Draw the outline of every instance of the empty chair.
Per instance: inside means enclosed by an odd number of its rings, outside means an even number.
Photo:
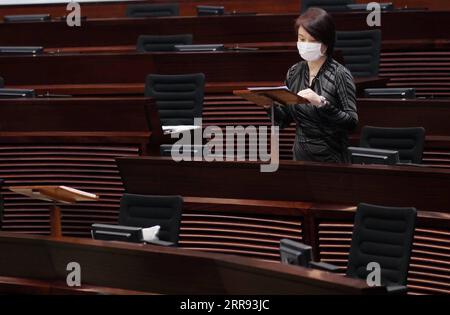
[[[344,11],[348,10],[347,4],[353,4],[356,2],[353,0],[302,0],[301,3],[301,13],[305,12],[308,8],[313,7],[319,7],[325,10],[330,12],[337,11]]]
[[[134,18],[143,17],[154,17],[175,16],[179,16],[179,6],[176,2],[171,4],[136,4],[128,5],[126,11],[126,16]]]
[[[145,89],[145,96],[152,97],[156,100],[159,115],[162,126],[195,125],[195,118],[201,118],[202,114],[205,82],[205,77],[203,73],[196,74],[174,75],[165,75],[151,74],[147,77]],[[164,156],[171,155],[172,144],[162,144],[160,147],[160,153]],[[190,155],[195,155],[200,152],[195,147],[187,148]]]
[[[193,41],[193,37],[192,34],[182,34],[178,35],[139,35],[137,43],[137,51],[140,52],[165,51],[175,51],[175,45],[191,45]]]
[[[368,274],[373,270],[367,270],[368,264],[374,262],[379,264],[381,273],[380,272],[381,284],[386,286],[388,292],[395,293],[406,293],[407,289],[407,278],[412,246],[417,212],[415,208],[409,207],[387,207],[368,204],[360,203],[356,212],[346,275],[353,278],[367,279]],[[324,263],[311,262],[310,267],[331,271],[336,271],[336,268],[332,265]]]
[[[389,128],[368,126],[364,126],[361,133],[360,144],[361,147],[380,149],[393,150],[399,151],[400,162],[405,163],[413,163],[417,164],[421,163],[424,145],[425,135],[425,129],[421,127],[401,128]]]
[[[178,243],[182,208],[183,204],[183,200],[181,196],[162,196],[127,194],[127,193],[122,196],[120,206],[119,221],[119,225],[139,227],[145,228],[159,225],[160,229],[158,237],[160,240],[173,243],[177,245]]]
[[[381,31],[377,29],[378,30],[352,31],[336,31],[336,39],[335,50],[340,51],[345,62],[346,67],[349,69],[354,77],[371,77],[378,76],[380,60],[381,40]]]
[[[4,88],[4,80],[1,76],[0,79],[0,88]]]
[[[165,75],[151,74],[147,76],[145,91],[145,96],[153,97],[156,101],[161,122],[161,125],[167,126],[182,125],[194,125],[194,118],[201,118],[202,114],[205,82],[205,77],[203,73],[196,74],[174,75]]]

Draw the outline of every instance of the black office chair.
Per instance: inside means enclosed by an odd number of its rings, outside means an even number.
[[[347,5],[349,4],[353,4],[356,2],[353,0],[302,0],[301,3],[301,13],[305,12],[308,8],[313,7],[319,7],[329,12],[343,11],[347,11],[348,9]]]
[[[388,292],[393,293],[402,294],[407,292],[407,279],[409,264],[412,248],[414,231],[417,212],[415,208],[397,207],[386,207],[362,203],[361,202],[358,206],[355,218],[350,251],[346,275],[353,278],[366,279],[371,270],[367,271],[367,265],[372,262],[378,263],[381,268],[381,284],[386,286]],[[326,263],[316,262],[311,262],[310,267],[328,271],[337,271],[334,266]]]
[[[349,69],[354,77],[371,77],[378,76],[379,71],[381,44],[381,32],[378,28],[377,30],[353,31],[340,31],[336,32],[336,40],[335,49],[340,51],[345,62],[345,66]]]
[[[3,195],[1,194],[1,190],[3,186],[4,182],[4,180],[2,179],[0,179],[0,231],[2,228],[3,220],[4,204],[3,199]]]
[[[179,16],[179,5],[176,3],[170,3],[168,4],[132,4],[127,6],[126,12],[126,16],[131,18],[148,17],[154,17],[175,16]]]
[[[182,34],[178,35],[139,35],[137,42],[137,52],[171,51],[175,51],[175,45],[191,45],[193,42],[193,38],[192,34]]]
[[[4,80],[1,76],[0,79],[0,88],[4,88]]]
[[[141,227],[145,228],[160,225],[160,229],[158,237],[160,241],[170,242],[177,246],[179,239],[179,234],[183,201],[182,196],[161,196],[129,194],[125,193],[120,202],[119,225]]]
[[[380,149],[393,150],[399,151],[400,163],[408,163],[421,164],[425,138],[425,129],[422,127],[400,128],[389,128],[368,126],[364,126],[361,133],[360,144],[361,147]]]
[[[147,76],[145,90],[145,96],[154,98],[156,102],[162,126],[163,125],[194,125],[194,118],[201,118],[202,114],[205,82],[205,77],[203,73],[196,74],[172,75],[165,75],[151,74]]]

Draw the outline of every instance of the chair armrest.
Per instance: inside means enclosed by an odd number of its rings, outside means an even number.
[[[171,246],[175,246],[175,243],[166,241],[158,240],[155,240],[151,241],[147,241],[144,243],[154,245],[167,246],[167,247]]]
[[[321,270],[331,272],[335,272],[333,273],[339,272],[339,267],[338,267],[334,265],[322,262],[316,262],[312,261],[308,264],[311,268]]]
[[[407,287],[408,286],[398,285],[389,285],[385,287],[387,288],[386,289],[388,294],[406,294],[408,290]]]

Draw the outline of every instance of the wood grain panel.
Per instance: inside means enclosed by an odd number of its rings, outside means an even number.
[[[300,4],[298,0],[283,0],[282,5],[269,0],[248,1],[246,0],[151,0],[136,0],[134,1],[120,1],[112,3],[103,2],[81,3],[82,15],[91,18],[102,18],[125,17],[126,8],[128,4],[163,3],[179,3],[180,7],[180,15],[185,16],[197,16],[196,5],[217,5],[224,6],[227,13],[231,14],[236,13],[286,13],[299,12],[300,8]],[[22,5],[0,6],[0,16],[11,14],[31,14],[46,13],[50,14],[56,18],[67,15],[66,5],[62,4],[41,4],[37,5]]]
[[[408,52],[382,52],[380,68],[380,76],[389,78],[388,87],[399,88],[415,88],[419,97],[435,98],[444,97],[448,98],[450,95],[450,51],[412,51]]]
[[[34,144],[8,145],[0,144],[0,177],[6,181],[5,185],[65,185],[100,195],[100,201],[93,203],[84,203],[62,206],[62,227],[64,235],[77,236],[90,236],[90,225],[95,222],[112,223],[117,222],[118,208],[123,189],[114,158],[118,156],[138,156],[139,148],[135,146],[119,145],[63,145],[59,146],[44,144],[40,145]],[[2,189],[5,211],[1,230],[37,234],[50,234],[49,213],[49,202],[37,201],[12,192],[5,187]]]
[[[288,217],[266,216],[256,213],[250,215],[207,212],[197,212],[193,213],[188,210],[183,212],[183,215],[180,234],[180,246],[191,249],[227,253],[231,253],[264,259],[279,260],[279,240],[283,238],[289,238],[302,241],[302,223],[300,218]]]

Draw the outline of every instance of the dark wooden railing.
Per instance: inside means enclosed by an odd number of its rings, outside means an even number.
[[[197,14],[196,9],[196,5],[217,5],[225,7],[225,12],[229,14],[238,13],[299,13],[301,6],[301,0],[284,0],[280,3],[267,0],[250,1],[244,0],[178,0],[180,7],[180,15],[185,16],[194,16]],[[106,2],[82,3],[82,15],[91,18],[102,18],[125,17],[126,6],[131,3],[141,4],[150,3],[173,3],[173,0],[137,0],[128,2],[123,1],[111,2]],[[56,18],[67,15],[66,4],[53,4],[22,5],[16,5],[0,6],[0,16],[12,14],[27,14],[46,13],[50,14]],[[392,0],[396,8],[427,8],[431,10],[449,10],[450,6],[446,1],[440,0]],[[371,0],[357,0],[356,3],[366,3],[371,2]]]
[[[242,255],[267,260],[279,260],[279,239],[290,238],[312,245],[315,260],[322,260],[340,266],[341,273],[345,272],[353,226],[353,218],[357,203],[364,202],[395,206],[416,206],[419,210],[414,240],[414,245],[408,278],[408,284],[411,294],[450,293],[449,277],[450,273],[450,199],[447,192],[450,181],[450,172],[425,168],[370,166],[350,166],[315,163],[283,162],[276,173],[260,173],[259,163],[207,162],[174,162],[169,159],[139,158],[119,158],[118,163],[126,192],[142,194],[181,194],[185,198],[179,246],[199,250]]]

